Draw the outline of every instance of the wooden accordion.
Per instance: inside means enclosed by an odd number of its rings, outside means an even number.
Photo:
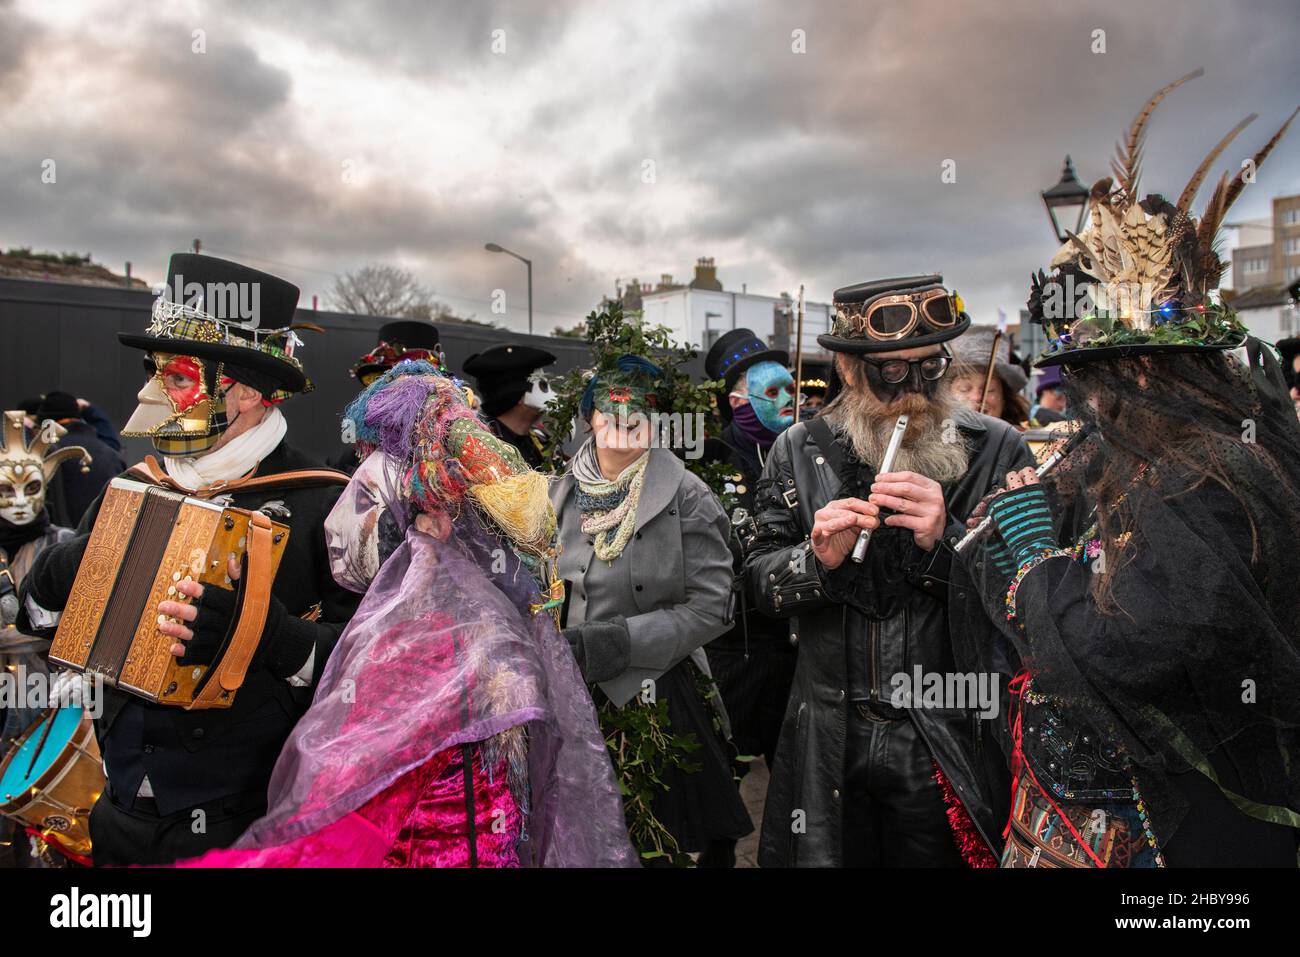
[[[157,703],[198,709],[230,707],[261,638],[273,583],[290,531],[261,513],[208,502],[157,486],[117,477],[108,486],[48,657],[51,664],[99,677],[108,685]],[[181,665],[169,650],[175,639],[159,631],[159,601],[189,601],[175,586],[184,578],[236,591],[235,616],[211,665]],[[248,561],[240,578],[233,584],[227,573],[227,560]]]

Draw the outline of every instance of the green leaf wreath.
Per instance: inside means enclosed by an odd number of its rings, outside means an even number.
[[[625,316],[621,303],[613,303],[588,315],[585,324],[585,338],[591,350],[592,364],[588,368],[573,370],[551,385],[555,396],[546,413],[545,425],[549,438],[542,452],[545,470],[555,473],[563,470],[563,448],[578,417],[581,397],[591,376],[616,370],[618,357],[627,354],[644,356],[664,369],[657,390],[661,412],[704,415],[704,435],[717,437],[722,429],[715,401],[725,387],[721,379],[695,383],[683,368],[697,356],[695,348],[679,345],[666,325],[645,326],[641,315]],[[675,734],[669,723],[666,701],[649,702],[637,697],[620,708],[607,701],[596,712],[618,777],[630,839],[644,860],[663,860],[677,866],[690,866],[691,860],[653,811],[653,796],[669,787],[664,781],[673,768],[689,774],[700,770],[688,757],[701,746],[695,733]],[[724,488],[735,468],[701,458],[683,460],[685,465],[715,492],[728,512],[735,506],[735,495]]]

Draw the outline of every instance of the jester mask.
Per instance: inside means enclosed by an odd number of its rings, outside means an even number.
[[[91,458],[83,447],[69,446],[51,449],[67,431],[51,419],[43,422],[29,442],[23,427],[23,411],[4,411],[0,450],[0,518],[14,525],[26,525],[36,521],[44,509],[48,483],[65,460],[77,457],[81,458],[83,470],[88,468]]]

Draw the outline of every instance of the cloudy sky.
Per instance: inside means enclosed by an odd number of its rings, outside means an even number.
[[[324,298],[336,273],[377,261],[410,268],[458,313],[488,318],[493,288],[508,290],[511,327],[525,324],[523,266],[482,249],[491,240],[534,259],[537,328],[572,324],[621,278],[688,277],[697,256],[714,256],[725,287],[774,294],[806,284],[809,299],[825,301],[839,285],[892,275],[939,270],[963,293],[978,321],[1023,305],[1027,275],[1054,251],[1038,191],[1055,181],[1068,151],[1087,182],[1104,174],[1114,143],[1150,92],[1200,65],[1207,72],[1170,96],[1149,129],[1143,187],[1176,195],[1207,150],[1247,112],[1261,115],[1219,162],[1234,167],[1268,138],[1300,100],[1300,5],[1294,0],[1076,0],[848,2],[494,2],[490,0],[135,2],[0,0],[0,246],[87,252],[119,272],[126,260],[149,282],[163,279],[167,255],[201,236],[205,250],[279,273]],[[1299,127],[1274,152],[1229,218],[1266,217],[1272,195],[1300,192]],[[43,162],[55,160],[56,183],[42,183]],[[955,164],[955,182],[940,181],[947,160]]]

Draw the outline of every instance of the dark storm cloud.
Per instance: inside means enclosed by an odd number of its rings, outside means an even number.
[[[29,64],[27,54],[35,46],[41,32],[37,24],[20,14],[14,9],[12,0],[0,0],[0,96],[14,98],[23,85],[22,74]]]
[[[91,112],[72,103],[0,97],[6,148],[0,152],[0,243],[92,251],[111,266],[132,258],[138,274],[158,279],[168,254],[201,235],[208,249],[264,260],[309,291],[327,291],[331,273],[374,261],[406,262],[461,310],[485,316],[492,288],[523,294],[520,264],[482,251],[488,239],[536,256],[537,310],[580,316],[619,278],[686,272],[699,255],[715,255],[726,287],[773,293],[808,282],[810,298],[825,299],[838,284],[934,268],[960,286],[982,318],[1022,303],[1026,275],[1053,252],[1038,191],[1056,180],[1064,153],[1071,152],[1085,181],[1105,174],[1114,143],[1149,92],[1199,65],[1207,71],[1160,106],[1149,135],[1143,186],[1176,193],[1208,148],[1247,111],[1262,115],[1219,164],[1232,166],[1266,139],[1295,104],[1300,77],[1294,2],[1195,2],[1055,4],[1014,0],[965,8],[952,2],[636,5],[426,2],[242,2],[202,8],[194,18],[125,7],[111,40],[31,16],[0,0],[0,90],[40,82],[44,54],[73,52],[78,77],[115,93]],[[302,91],[339,57],[388,82],[381,95],[402,101],[417,132],[427,104],[492,111],[487,139],[453,128],[428,131],[448,146],[426,170],[415,146],[371,117],[363,89],[342,130],[320,131],[320,105]],[[1275,152],[1232,215],[1267,215],[1267,197],[1300,189],[1300,131]],[[368,172],[360,186],[343,185],[339,165],[353,158]],[[58,159],[58,187],[40,183],[40,161]],[[508,57],[488,51],[494,29],[507,30]],[[361,156],[347,157],[332,132],[365,145]],[[657,186],[639,181],[645,158],[656,162]],[[1092,30],[1105,29],[1107,53],[1090,52]],[[207,53],[190,53],[195,28],[206,30]],[[795,29],[806,31],[807,54],[790,52]],[[956,162],[956,183],[940,182],[940,163]]]
[[[311,143],[287,105],[291,86],[287,73],[261,59],[227,22],[206,22],[206,54],[191,52],[191,24],[172,22],[141,24],[127,54],[104,52],[125,90],[113,114],[26,130],[26,138],[11,139],[0,159],[0,190],[8,224],[25,223],[23,244],[85,250],[125,249],[138,275],[159,279],[168,254],[200,236],[209,250],[302,263],[309,271],[279,270],[323,293],[332,282],[325,273],[353,268],[367,261],[414,260],[424,275],[453,272],[462,259],[489,275],[500,263],[484,263],[483,234],[561,248],[565,242],[540,224],[556,202],[535,183],[511,182],[477,196],[434,197],[414,182],[385,178],[382,168],[361,188],[342,184],[339,156]],[[481,281],[461,281],[456,290],[480,301],[481,314],[497,283],[488,275]],[[57,161],[57,184],[41,183],[39,162],[47,157]],[[475,311],[473,301],[454,303],[461,312]]]
[[[1053,182],[1068,150],[1087,180],[1106,174],[1112,146],[1149,92],[1201,64],[1208,74],[1172,96],[1155,117],[1148,143],[1144,188],[1178,192],[1203,153],[1246,111],[1263,114],[1230,156],[1247,156],[1286,118],[1300,88],[1295,7],[1288,3],[1247,4],[1225,18],[1217,3],[1049,5],[1021,2],[981,5],[978,12],[931,0],[922,3],[765,7],[742,19],[717,7],[699,15],[681,32],[694,40],[668,51],[667,82],[634,125],[646,138],[608,161],[605,173],[612,177],[639,155],[658,156],[661,175],[705,184],[713,195],[692,224],[699,245],[742,238],[766,248],[796,274],[821,278],[821,295],[838,282],[947,264],[966,283],[991,289],[997,273],[1017,279],[1051,249],[1038,191]],[[1291,143],[1272,159],[1260,177],[1269,195],[1295,188],[1298,151]],[[948,158],[956,163],[956,183],[940,182],[940,164]],[[791,32],[804,30],[808,53],[794,55]],[[1093,29],[1105,29],[1106,53],[1091,52]]]
[[[582,4],[566,2],[542,3],[523,0],[379,0],[359,4],[350,0],[313,0],[308,4],[295,0],[235,0],[228,8],[264,26],[286,30],[348,56],[407,73],[457,76],[458,71],[487,72],[496,67],[513,69],[513,62],[487,55],[495,31],[503,29],[509,56],[527,61],[543,58],[569,26],[569,18]]]

